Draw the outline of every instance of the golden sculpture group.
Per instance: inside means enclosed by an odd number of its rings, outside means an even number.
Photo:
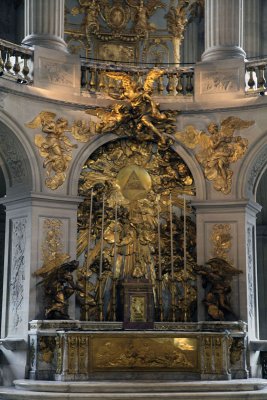
[[[200,148],[196,155],[206,178],[213,182],[213,188],[225,194],[230,193],[233,173],[229,166],[245,154],[248,144],[247,139],[234,136],[234,131],[250,127],[254,121],[244,121],[236,117],[229,117],[223,120],[220,127],[213,123],[209,124],[207,133],[199,131],[193,126],[187,126],[183,132],[176,132],[176,112],[162,111],[152,97],[154,81],[163,75],[163,70],[154,69],[149,72],[142,86],[126,73],[107,72],[107,76],[119,82],[119,92],[108,94],[117,101],[108,109],[103,108],[87,109],[87,113],[96,116],[101,122],[78,120],[69,125],[68,121],[51,112],[43,111],[26,126],[33,129],[41,126],[45,137],[39,134],[35,135],[35,143],[44,162],[47,174],[46,186],[54,191],[65,181],[72,150],[77,147],[68,137],[67,132],[80,142],[89,141],[92,136],[111,132],[123,138],[102,146],[85,163],[80,177],[79,194],[86,198],[79,208],[78,219],[78,254],[82,264],[77,273],[77,284],[69,284],[69,293],[76,292],[81,308],[81,318],[87,320],[115,320],[119,318],[118,303],[118,286],[123,280],[136,279],[147,279],[152,283],[154,294],[155,318],[161,321],[194,321],[197,301],[196,275],[201,274],[205,282],[209,281],[210,286],[205,299],[209,315],[214,319],[223,319],[226,313],[232,314],[229,297],[232,276],[238,273],[227,261],[219,258],[212,260],[218,270],[215,284],[209,262],[203,267],[196,267],[195,242],[195,228],[190,209],[181,195],[195,195],[195,187],[193,177],[186,164],[172,149],[173,142],[178,141],[190,149]],[[51,297],[62,296],[63,300],[54,301],[46,314],[68,316],[62,305],[68,296],[56,288]],[[62,272],[61,281],[66,283],[68,267],[59,268],[60,256],[55,270]],[[44,265],[36,274],[44,278],[49,272],[46,259]],[[72,264],[69,269],[78,268]]]
[[[202,167],[205,177],[212,182],[214,189],[228,195],[231,190],[233,172],[230,168],[231,164],[242,158],[248,148],[248,140],[239,136],[234,136],[235,131],[247,128],[254,124],[254,121],[245,121],[237,117],[229,117],[223,120],[220,127],[213,122],[208,125],[207,133],[198,130],[192,125],[186,127],[184,131],[176,132],[176,118],[177,112],[166,111],[162,112],[152,96],[154,81],[164,74],[163,70],[154,69],[149,72],[142,87],[126,73],[119,72],[106,72],[108,76],[121,83],[120,89],[123,93],[108,93],[113,99],[126,101],[122,103],[115,102],[110,109],[104,108],[88,109],[87,113],[95,115],[101,120],[97,123],[81,121],[74,121],[70,127],[68,121],[62,117],[55,120],[56,114],[49,112],[43,111],[29,123],[25,126],[34,129],[40,126],[47,137],[37,134],[35,138],[35,143],[39,150],[40,154],[44,159],[44,167],[47,171],[46,185],[51,189],[56,189],[63,184],[66,178],[66,171],[70,162],[72,149],[78,146],[72,143],[65,133],[70,132],[75,139],[81,142],[89,141],[91,137],[97,134],[102,134],[113,132],[120,136],[135,136],[141,141],[156,141],[159,146],[167,148],[173,144],[176,139],[190,149],[201,148],[195,156]]]

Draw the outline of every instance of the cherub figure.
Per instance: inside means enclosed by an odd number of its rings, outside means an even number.
[[[207,307],[207,311],[210,317],[215,320],[224,320],[226,315],[230,318],[233,317],[237,319],[231,307],[230,300],[232,278],[237,275],[243,272],[235,268],[225,260],[221,258],[216,257],[211,259],[203,266],[195,266],[194,268],[197,274],[202,275],[203,287],[207,290],[205,298],[203,302]]]
[[[46,136],[39,134],[35,135],[35,143],[39,150],[40,155],[44,158],[43,166],[46,170],[47,175],[46,182],[47,187],[54,190],[58,188],[65,181],[66,177],[65,171],[67,170],[69,163],[72,158],[71,153],[73,148],[77,148],[77,145],[72,143],[64,133],[69,130],[67,120],[63,118],[59,118],[55,120],[56,114],[52,112],[45,112],[38,113],[38,116],[34,118],[34,120],[26,124],[27,127],[34,129],[41,126],[42,128],[42,132],[46,134]]]
[[[218,190],[225,194],[229,194],[231,191],[232,179],[233,172],[230,168],[230,164],[235,162],[242,158],[246,151],[248,146],[248,140],[239,136],[234,136],[235,131],[247,128],[254,124],[254,121],[246,121],[236,117],[230,116],[222,121],[220,127],[213,122],[209,124],[207,129],[208,133],[198,131],[197,129],[192,126],[186,127],[185,132],[176,132],[175,137],[189,148],[193,149],[198,145],[200,146],[200,150],[196,156],[204,171],[205,176],[208,180],[213,181],[214,189]]]

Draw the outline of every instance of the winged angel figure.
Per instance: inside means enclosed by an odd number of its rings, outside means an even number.
[[[72,158],[71,153],[73,148],[77,148],[77,145],[72,143],[65,134],[66,131],[69,131],[68,122],[65,118],[59,118],[55,120],[56,114],[52,112],[44,111],[38,114],[32,121],[25,125],[29,128],[34,129],[41,127],[46,136],[39,134],[35,135],[35,145],[38,147],[40,155],[44,158],[43,166],[46,170],[47,175],[46,182],[47,187],[54,190],[58,188],[65,181],[66,177],[65,171],[67,170],[69,163]]]
[[[166,143],[166,139],[169,134],[174,132],[174,126],[175,118],[172,117],[171,112],[161,112],[159,108],[159,104],[152,99],[152,94],[154,81],[163,75],[164,71],[156,69],[152,69],[148,74],[142,87],[137,83],[127,74],[123,72],[107,72],[107,76],[116,80],[121,81],[122,89],[122,94],[112,93],[108,93],[111,97],[117,100],[125,100],[127,104],[120,104],[116,103],[112,108],[107,111],[102,108],[94,110],[90,109],[86,112],[97,116],[102,120],[96,126],[96,133],[113,132],[124,135],[128,132],[135,132],[142,140],[151,140],[155,135],[163,145]]]
[[[156,28],[149,22],[149,20],[150,16],[154,13],[157,8],[165,8],[165,4],[159,0],[148,0],[145,4],[143,0],[127,0],[127,4],[132,7],[136,8],[136,12],[134,24],[134,32],[137,34],[142,34]]]
[[[187,126],[184,132],[176,132],[175,137],[189,148],[193,149],[198,146],[201,148],[196,157],[203,168],[205,176],[207,179],[214,182],[214,189],[220,191],[225,194],[229,194],[231,190],[233,172],[230,168],[230,164],[242,158],[246,151],[248,146],[248,140],[239,136],[234,136],[235,131],[247,128],[254,124],[254,121],[246,121],[236,117],[230,116],[222,121],[220,127],[213,122],[208,125],[208,133],[199,131],[193,126]]]

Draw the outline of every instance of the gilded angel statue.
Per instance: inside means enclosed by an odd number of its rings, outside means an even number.
[[[112,109],[107,111],[100,109],[96,110],[101,121],[97,126],[96,130],[101,133],[111,131],[115,131],[117,134],[121,132],[124,136],[126,132],[136,132],[137,136],[145,140],[150,140],[156,136],[161,144],[165,144],[167,135],[164,134],[173,133],[175,118],[172,117],[170,112],[161,112],[159,108],[159,104],[152,99],[152,94],[154,81],[164,74],[163,70],[153,69],[148,74],[142,87],[137,83],[127,74],[123,72],[107,72],[107,76],[116,80],[121,81],[122,89],[122,93],[108,93],[111,97],[117,100],[122,100],[126,101],[126,105],[115,104]],[[91,110],[86,111],[92,114]],[[123,127],[123,131],[119,129]]]
[[[254,121],[246,121],[236,117],[230,116],[222,121],[220,127],[213,122],[208,125],[207,133],[199,131],[193,126],[187,126],[183,132],[176,132],[175,137],[189,148],[193,149],[199,146],[200,149],[196,156],[204,171],[205,176],[208,180],[213,181],[214,189],[220,191],[225,194],[229,194],[231,191],[232,179],[233,172],[230,168],[230,164],[235,162],[243,157],[247,150],[248,144],[248,140],[239,136],[234,136],[235,131],[247,128],[254,124]]]
[[[155,29],[154,24],[153,26],[150,22],[149,24],[149,19],[156,10],[158,8],[165,8],[165,5],[162,1],[158,0],[148,0],[145,4],[143,0],[127,0],[127,4],[132,7],[136,8],[136,12],[135,17],[133,29],[136,34],[144,34],[148,32],[150,30]]]
[[[45,182],[48,187],[53,190],[57,189],[65,181],[66,177],[65,171],[67,170],[69,163],[72,158],[71,153],[73,148],[77,148],[77,145],[72,143],[65,134],[66,131],[69,131],[68,122],[66,119],[62,118],[55,119],[56,113],[44,111],[38,114],[32,121],[26,124],[27,128],[35,129],[41,126],[42,132],[47,135],[37,134],[35,136],[35,145],[38,147],[41,157],[44,158],[43,166],[46,170],[47,177]]]

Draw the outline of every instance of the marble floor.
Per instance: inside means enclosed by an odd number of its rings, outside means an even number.
[[[164,381],[107,381],[73,382],[61,382],[26,380],[16,380],[12,388],[0,387],[0,399],[17,400],[41,400],[46,399],[67,400],[85,400],[90,399],[113,400],[127,400],[134,399],[143,400],[147,399],[160,400],[172,400],[176,399],[191,400],[213,400],[238,399],[242,400],[251,399],[255,400],[262,399],[267,399],[267,380],[259,379],[247,379],[245,380],[217,381],[190,381],[186,382]]]

